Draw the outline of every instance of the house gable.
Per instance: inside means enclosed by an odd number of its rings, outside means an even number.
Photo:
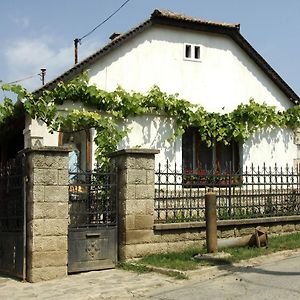
[[[170,94],[179,93],[179,96],[193,103],[202,105],[209,111],[227,112],[231,111],[241,103],[247,103],[252,96],[258,102],[276,106],[280,109],[287,109],[293,104],[282,91],[263,71],[229,36],[217,33],[197,31],[160,25],[148,27],[142,34],[137,35],[120,47],[114,49],[90,67],[91,83],[95,83],[101,89],[112,91],[119,85],[126,90],[146,93],[153,85],[157,85],[164,91]],[[200,48],[200,60],[185,60],[185,44],[198,45]]]
[[[175,28],[179,28],[204,32],[217,33],[228,36],[234,40],[237,44],[258,66],[267,76],[287,97],[292,103],[296,103],[300,100],[296,94],[284,81],[242,36],[239,32],[240,24],[231,24],[211,22],[184,16],[183,15],[161,10],[155,10],[152,14],[150,18],[143,23],[130,30],[126,33],[121,35],[101,49],[61,75],[35,92],[38,94],[44,89],[52,89],[60,81],[66,82],[82,72],[88,69],[96,62],[103,58],[114,49],[121,47],[128,41],[135,37],[148,28],[157,25],[167,26]]]

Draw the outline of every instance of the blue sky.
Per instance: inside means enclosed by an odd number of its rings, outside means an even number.
[[[167,9],[195,17],[211,20],[237,23],[241,23],[241,33],[293,89],[300,96],[300,76],[298,75],[300,68],[299,52],[300,36],[300,0],[294,0],[197,0],[167,0],[163,1],[153,0],[131,0],[119,13],[83,41],[79,48],[79,61],[107,43],[112,32],[124,32],[148,18],[155,8]],[[111,1],[103,0],[53,0],[49,1],[31,0],[2,0],[0,14],[0,80],[7,82],[16,80],[39,73],[41,67],[47,68],[46,82],[52,79],[73,65],[74,57],[73,40],[84,35],[97,25],[124,2],[124,0],[115,0]],[[39,76],[34,77],[21,83],[30,90],[40,87],[41,82]]]

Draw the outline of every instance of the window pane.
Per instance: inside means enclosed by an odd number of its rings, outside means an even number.
[[[186,45],[185,48],[185,57],[187,58],[191,58],[191,45]]]
[[[194,54],[195,58],[194,56],[195,59],[200,59],[200,47],[199,46],[195,46],[194,50]]]
[[[182,152],[183,170],[216,170],[222,172],[230,171],[237,171],[239,167],[239,148],[238,143],[234,142],[228,145],[224,145],[223,143],[219,142],[213,147],[208,147],[206,143],[200,140],[200,136],[197,128],[188,128],[182,137]]]
[[[200,141],[200,138],[199,140],[197,150],[197,169],[201,169],[210,170],[212,169],[213,157],[213,147],[208,147],[206,143],[207,142]]]
[[[232,142],[232,143],[228,145],[224,145],[224,144],[220,142],[216,144],[216,154],[215,165],[217,170],[222,172],[237,171],[239,166],[239,160],[238,145],[236,142]]]
[[[191,170],[194,168],[193,163],[194,141],[193,130],[189,129],[188,128],[184,134],[183,133],[182,140],[182,158],[183,170],[187,170],[187,169]]]

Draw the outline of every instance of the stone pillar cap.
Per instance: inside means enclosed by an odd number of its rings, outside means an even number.
[[[114,157],[126,154],[135,154],[150,155],[154,155],[160,153],[160,150],[156,149],[152,149],[136,148],[130,148],[128,149],[124,149],[113,152],[109,154],[109,157]]]

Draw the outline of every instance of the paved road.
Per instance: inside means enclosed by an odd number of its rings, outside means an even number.
[[[196,299],[255,299],[255,300],[262,299],[300,299],[300,253],[293,254],[287,253],[283,255],[278,255],[274,257],[267,263],[254,266],[244,263],[240,266],[223,268],[223,270],[214,271],[206,274],[207,278],[197,278],[200,280],[195,280],[195,278],[183,285],[175,288],[167,288],[148,294],[148,298],[164,300],[172,299],[187,299],[191,300]]]
[[[300,299],[300,252],[287,252],[263,258],[259,258],[229,269],[212,267],[190,272],[191,280],[177,280],[156,273],[152,273],[139,275],[135,273],[119,270],[110,270],[84,273],[70,276],[60,280],[54,280],[32,284],[24,283],[8,278],[0,277],[0,299],[10,300],[21,299],[53,299],[57,300],[98,299],[158,299],[162,300],[175,299],[212,299],[273,299]]]

